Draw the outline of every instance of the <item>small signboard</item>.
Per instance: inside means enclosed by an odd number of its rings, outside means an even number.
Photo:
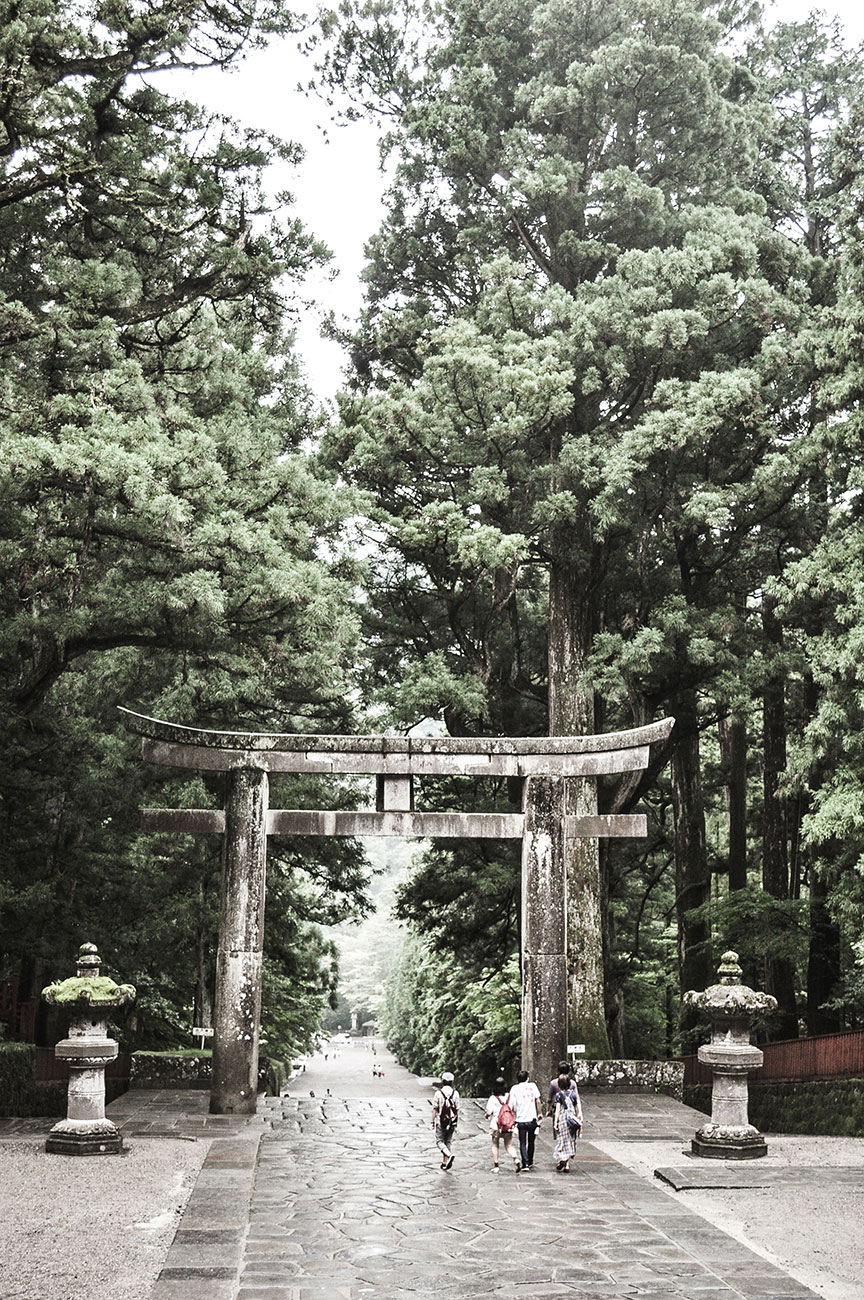
[[[201,1040],[199,1047],[203,1049],[205,1038],[212,1037],[214,1033],[214,1029],[211,1027],[193,1027],[192,1032],[194,1036],[199,1036]]]
[[[584,1044],[568,1044],[568,1055],[584,1054],[586,1049]]]

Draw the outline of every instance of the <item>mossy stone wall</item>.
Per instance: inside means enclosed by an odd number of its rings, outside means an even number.
[[[132,1054],[130,1072],[130,1089],[183,1089],[206,1090],[210,1088],[212,1053],[208,1050],[199,1051],[186,1050],[175,1052],[136,1051]]]
[[[130,1087],[138,1089],[180,1089],[207,1090],[211,1088],[212,1070],[212,1053],[208,1050],[187,1050],[172,1052],[139,1051],[132,1054]],[[278,1095],[288,1076],[286,1066],[281,1061],[261,1056],[259,1061],[258,1088],[273,1095]]]
[[[749,1083],[749,1120],[756,1128],[765,1133],[849,1136],[864,1137],[864,1079],[835,1079],[818,1081]],[[707,1085],[692,1085],[685,1089],[685,1103],[707,1114],[711,1112],[711,1088]]]

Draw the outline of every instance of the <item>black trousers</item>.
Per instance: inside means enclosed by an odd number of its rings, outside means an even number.
[[[536,1118],[530,1121],[517,1123],[522,1167],[533,1166],[537,1122]]]

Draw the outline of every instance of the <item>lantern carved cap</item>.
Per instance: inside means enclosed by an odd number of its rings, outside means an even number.
[[[94,944],[84,943],[79,950],[76,975],[65,980],[55,982],[43,989],[42,1000],[52,1005],[66,1005],[83,1004],[101,1008],[118,1008],[135,1001],[136,993],[134,986],[126,984],[119,985],[109,977],[100,975],[101,959]]]
[[[720,982],[710,986],[703,992],[689,991],[684,994],[684,1006],[704,1011],[713,1017],[738,1017],[755,1015],[775,1011],[778,1003],[773,996],[756,991],[741,983],[742,970],[738,962],[738,954],[730,950],[723,954],[718,972]]]

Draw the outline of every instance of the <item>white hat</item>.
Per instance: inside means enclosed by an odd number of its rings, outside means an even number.
[[[454,1074],[450,1072],[444,1072],[441,1077],[443,1083],[454,1083]]]

